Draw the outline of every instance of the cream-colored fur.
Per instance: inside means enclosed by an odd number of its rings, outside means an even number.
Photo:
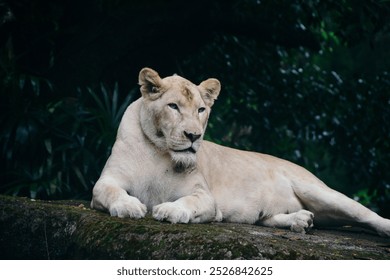
[[[107,211],[113,216],[136,218],[142,218],[149,210],[155,219],[169,221],[173,223],[197,223],[217,221],[257,224],[273,227],[289,228],[294,231],[304,233],[315,224],[327,226],[346,225],[357,225],[371,229],[383,236],[390,237],[390,220],[384,219],[355,201],[329,188],[321,181],[305,169],[290,162],[264,154],[242,151],[225,147],[203,140],[203,138],[211,108],[220,91],[220,82],[215,79],[208,79],[197,86],[178,75],[161,79],[153,69],[143,68],[139,75],[142,97],[129,106],[122,119],[115,144],[99,179],[93,189],[93,198],[91,204],[93,208]]]

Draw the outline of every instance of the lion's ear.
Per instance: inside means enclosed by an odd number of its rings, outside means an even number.
[[[201,93],[203,101],[205,102],[207,106],[212,107],[219,94],[221,89],[221,85],[219,81],[217,79],[211,78],[202,82],[199,86]]]
[[[161,90],[162,86],[162,80],[157,72],[150,68],[144,68],[140,71],[139,76],[139,80],[140,90],[141,92],[143,97],[148,99],[155,100],[161,96],[162,92]]]

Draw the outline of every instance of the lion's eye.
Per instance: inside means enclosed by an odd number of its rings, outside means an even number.
[[[173,103],[169,103],[168,105],[171,109],[175,110],[179,110],[179,108],[177,104]]]
[[[198,113],[203,113],[205,111],[205,107],[201,107],[198,109]]]

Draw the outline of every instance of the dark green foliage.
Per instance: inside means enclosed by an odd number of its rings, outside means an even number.
[[[1,124],[0,149],[1,153],[0,192],[41,197],[88,197],[110,151],[122,113],[129,102],[139,96],[137,81],[138,71],[145,66],[153,67],[163,76],[177,73],[197,83],[209,77],[218,78],[222,83],[222,92],[214,107],[206,138],[225,145],[272,154],[305,166],[330,186],[358,199],[386,216],[390,216],[390,141],[390,73],[390,3],[386,1],[327,0],[297,1],[214,0],[210,1],[60,1],[22,1],[0,2],[1,31],[4,36],[0,42]]]
[[[15,109],[12,114],[3,116],[2,122],[5,126],[0,137],[2,152],[4,159],[1,175],[2,181],[6,183],[1,186],[1,191],[10,194],[37,197],[61,198],[68,197],[88,197],[92,186],[110,153],[119,122],[126,108],[134,96],[133,92],[120,100],[117,83],[112,91],[101,85],[100,89],[95,91],[90,88],[83,90],[78,89],[77,96],[48,100],[41,96],[38,91],[39,87],[34,87],[29,91],[22,87],[14,93],[19,95]]]

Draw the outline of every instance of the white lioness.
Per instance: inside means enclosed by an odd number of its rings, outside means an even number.
[[[139,75],[142,97],[129,106],[122,119],[114,146],[100,177],[93,189],[92,208],[108,211],[112,216],[136,218],[142,218],[149,210],[155,219],[168,221],[172,223],[199,223],[217,221],[257,224],[273,227],[288,228],[296,232],[304,233],[315,224],[325,226],[356,225],[368,228],[375,231],[382,236],[390,237],[390,220],[385,219],[353,200],[331,189],[307,170],[290,162],[264,154],[242,151],[222,146],[202,140],[206,128],[210,110],[220,91],[220,82],[215,79],[209,79],[197,85],[177,75],[161,79],[157,72],[149,68],[143,68]]]

